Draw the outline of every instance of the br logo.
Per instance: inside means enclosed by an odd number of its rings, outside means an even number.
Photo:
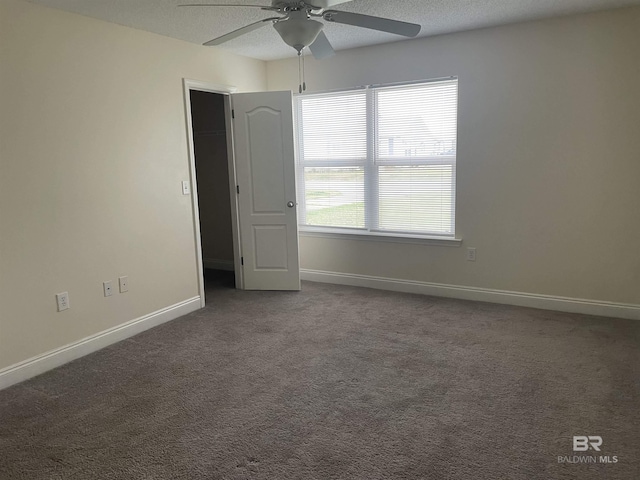
[[[602,438],[599,436],[573,436],[573,451],[588,451],[590,448],[596,451],[600,451],[600,447],[603,442]]]

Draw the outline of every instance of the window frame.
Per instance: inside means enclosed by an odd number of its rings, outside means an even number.
[[[294,113],[296,124],[296,176],[298,180],[298,203],[302,208],[298,208],[298,225],[301,236],[407,243],[429,244],[447,246],[458,246],[462,241],[456,234],[457,148],[456,155],[390,158],[382,159],[378,157],[378,116],[377,112],[378,104],[375,96],[378,91],[452,81],[456,81],[456,145],[458,136],[459,80],[458,76],[452,76],[426,80],[379,85],[371,85],[347,89],[334,90],[294,95]],[[425,233],[379,229],[379,168],[386,166],[432,166],[435,165],[451,165],[451,233]],[[303,128],[300,116],[302,98],[337,95],[364,90],[366,106],[366,157],[362,159],[321,159],[303,160]],[[311,225],[306,225],[306,188],[304,180],[304,168],[352,167],[363,169],[365,222],[365,227],[342,227]]]

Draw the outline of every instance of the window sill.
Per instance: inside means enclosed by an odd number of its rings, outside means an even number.
[[[358,240],[379,242],[426,245],[452,247],[459,247],[462,243],[462,239],[458,238],[452,238],[431,236],[413,235],[405,235],[390,233],[375,232],[333,231],[318,229],[310,229],[307,227],[299,227],[299,235],[305,237],[312,237],[336,239]]]

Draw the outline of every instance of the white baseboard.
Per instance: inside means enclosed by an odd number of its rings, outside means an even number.
[[[33,377],[103,348],[149,329],[187,314],[201,308],[201,300],[198,296],[141,317],[70,344],[0,370],[0,390]]]
[[[227,271],[234,271],[235,269],[233,260],[229,260],[207,259],[203,259],[203,264],[205,268],[210,269],[220,270]]]
[[[310,281],[373,288],[401,292],[505,304],[575,313],[640,320],[640,305],[634,304],[622,304],[610,302],[571,298],[471,287],[432,283],[380,277],[301,269],[301,279]]]

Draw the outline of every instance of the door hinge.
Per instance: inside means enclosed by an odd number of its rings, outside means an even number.
[[[244,259],[245,258],[241,257],[241,265],[244,265]]]
[[[237,190],[237,194],[241,193],[240,192],[239,185],[236,186]]]
[[[232,119],[235,119],[235,111],[236,110],[232,109]]]

